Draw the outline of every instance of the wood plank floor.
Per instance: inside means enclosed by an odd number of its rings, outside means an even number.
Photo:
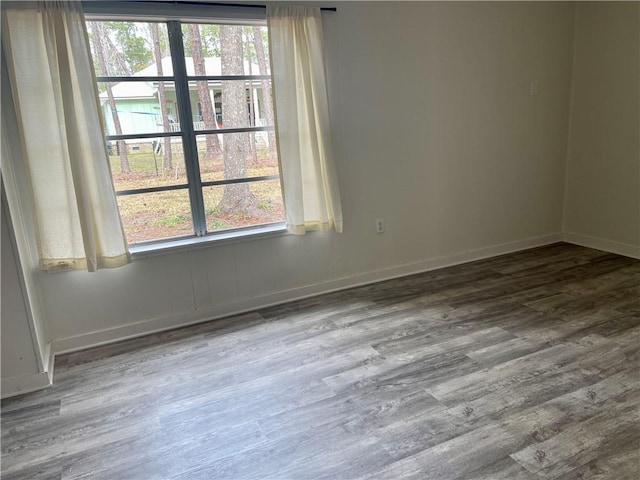
[[[367,286],[57,358],[54,388],[2,401],[2,479],[356,479],[604,479],[619,480],[640,478],[640,261],[567,244],[558,244]]]

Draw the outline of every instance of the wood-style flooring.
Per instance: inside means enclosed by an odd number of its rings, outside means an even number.
[[[13,479],[415,479],[458,480],[605,479],[640,479],[640,261],[567,244],[557,244],[353,289],[77,353],[57,358],[54,387],[2,402],[2,479]]]

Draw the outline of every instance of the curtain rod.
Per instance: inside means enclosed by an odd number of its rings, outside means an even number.
[[[175,1],[168,1],[162,3],[170,3],[178,5],[183,4],[189,5],[212,6],[225,6],[230,7],[253,8],[265,9],[268,7],[266,5],[256,4],[246,4],[230,3],[214,2],[210,2],[186,1],[179,0]],[[334,7],[321,7],[320,10],[323,11],[329,11],[336,12],[338,8]],[[144,3],[158,1],[156,0],[134,0],[138,3]]]

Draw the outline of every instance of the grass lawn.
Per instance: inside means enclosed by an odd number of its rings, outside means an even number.
[[[170,191],[121,196],[117,197],[120,212],[127,239],[131,243],[178,236],[191,235],[193,231],[188,190],[184,188]],[[250,213],[237,212],[232,214],[220,212],[218,206],[224,191],[225,186],[203,187],[203,193],[208,232],[279,221],[285,218],[279,179],[249,183],[250,189],[256,200],[258,209]],[[173,152],[173,169],[163,169],[163,153],[156,155],[155,160],[152,153],[130,152],[128,156],[131,173],[121,173],[119,155],[109,156],[116,191],[171,185],[186,185],[187,182],[182,154]],[[247,176],[278,175],[277,161],[269,159],[258,151],[258,160],[248,166]],[[221,160],[200,162],[202,181],[220,180],[224,178],[224,167]]]

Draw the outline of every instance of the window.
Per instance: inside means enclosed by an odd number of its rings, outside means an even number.
[[[235,24],[149,19],[130,21],[102,14],[86,18],[114,185],[125,233],[129,243],[151,242],[189,236],[203,236],[233,229],[244,229],[284,221],[284,214],[275,137],[267,27],[255,23]]]

